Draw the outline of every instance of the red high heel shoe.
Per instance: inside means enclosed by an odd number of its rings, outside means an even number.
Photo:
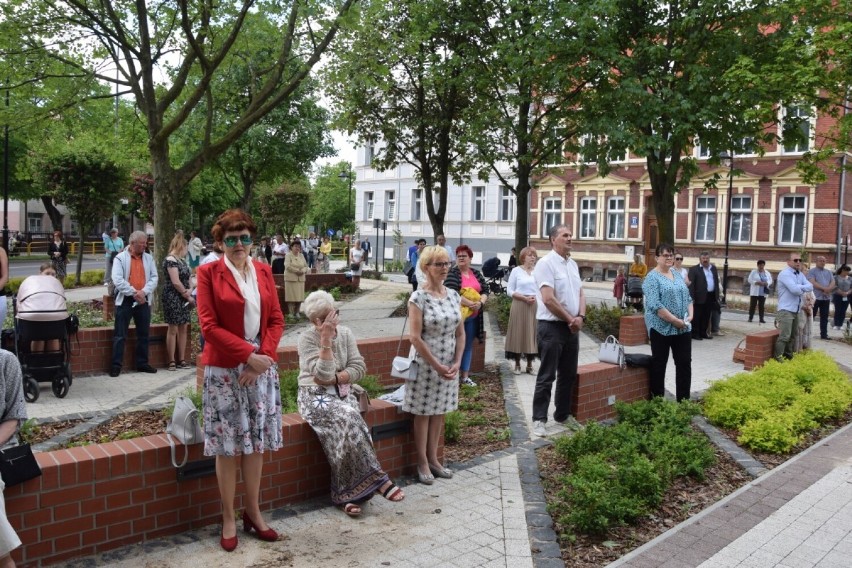
[[[235,536],[230,538],[226,538],[223,536],[220,537],[220,545],[226,552],[231,552],[237,548],[238,542],[238,538],[235,534]]]
[[[243,514],[244,532],[250,533],[253,529],[255,532],[257,537],[262,540],[270,542],[277,541],[279,537],[278,533],[274,530],[270,528],[261,531],[251,520],[246,511]]]

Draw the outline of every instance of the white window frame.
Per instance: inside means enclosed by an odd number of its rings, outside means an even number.
[[[710,195],[703,195],[696,198],[695,219],[695,233],[694,238],[695,242],[714,242],[716,239],[716,196]],[[709,224],[712,219],[712,228]]]
[[[551,228],[562,223],[562,199],[559,197],[549,197],[542,200],[542,235],[547,236]]]
[[[43,232],[43,228],[44,214],[40,213],[28,213],[27,218],[27,225],[28,233],[39,233]]]
[[[814,128],[813,120],[815,116],[811,108],[801,104],[792,104],[784,107],[784,119],[788,116],[801,117],[806,115],[807,119],[800,124],[800,129],[804,132],[806,141],[803,146],[798,144],[791,146],[784,144],[782,147],[784,154],[801,154],[806,152],[810,149],[812,141]]]
[[[371,139],[367,139],[365,142],[365,166],[372,167],[372,161],[375,155],[375,142]]]
[[[500,186],[500,200],[499,221],[508,222],[513,222],[515,219],[515,196],[508,186]]]
[[[486,197],[485,186],[472,186],[472,201],[471,220],[475,222],[480,222],[485,221]]]
[[[782,245],[803,245],[806,237],[807,203],[807,196],[799,194],[782,195],[779,205],[778,243]],[[785,239],[785,224],[789,218],[790,226],[789,234]],[[796,232],[800,232],[800,238],[796,239]]]
[[[730,231],[729,238],[730,242],[743,243],[747,243],[751,241],[752,218],[752,195],[733,195],[731,198],[731,208]]]
[[[606,235],[608,240],[623,240],[625,237],[625,214],[626,216],[625,205],[626,201],[624,196],[612,196],[607,198],[607,231]]]
[[[395,191],[385,191],[385,215],[384,220],[388,221],[392,221],[396,220],[396,206]]]
[[[364,219],[370,221],[374,218],[374,214],[375,210],[374,205],[374,192],[370,191],[364,193],[365,198]]]
[[[597,202],[597,197],[593,196],[587,196],[580,199],[580,203],[579,228],[578,235],[580,239],[596,239],[596,224]]]
[[[423,198],[423,194],[424,190],[421,188],[416,188],[412,190],[412,202],[411,221],[422,221],[424,216],[424,208],[425,204]]]

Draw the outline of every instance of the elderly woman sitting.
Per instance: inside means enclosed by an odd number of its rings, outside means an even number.
[[[338,325],[339,319],[332,295],[323,291],[314,291],[304,300],[303,310],[312,325],[299,339],[298,346],[300,370],[297,402],[301,414],[317,434],[331,467],[331,495],[333,503],[353,518],[361,514],[361,505],[378,492],[391,502],[403,501],[404,493],[380,467],[367,426],[359,412],[357,401],[350,387],[364,376],[366,368],[352,332],[348,328]]]

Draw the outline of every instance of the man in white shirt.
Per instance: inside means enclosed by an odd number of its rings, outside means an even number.
[[[437,245],[443,247],[447,252],[450,261],[454,266],[456,263],[456,257],[455,252],[452,247],[446,244],[446,239],[445,235],[441,234],[436,237]]]
[[[284,258],[289,251],[289,247],[281,234],[277,234],[275,238],[276,244],[273,248],[272,255],[272,274],[284,274]]]
[[[571,414],[571,398],[577,371],[579,348],[579,333],[585,322],[586,303],[578,267],[570,255],[572,243],[572,231],[567,225],[557,225],[550,229],[549,238],[552,250],[538,261],[533,273],[538,287],[537,318],[537,339],[541,363],[537,375],[533,401],[533,433],[541,438],[547,435],[546,426],[553,382],[556,380],[554,420],[559,423],[567,423],[572,429],[579,426]]]

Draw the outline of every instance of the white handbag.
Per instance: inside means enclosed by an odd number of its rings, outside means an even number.
[[[397,349],[397,356],[392,360],[391,376],[408,381],[413,381],[417,379],[419,369],[419,365],[415,360],[416,352],[412,345],[408,357],[398,356],[408,317],[406,314]]]
[[[600,345],[599,354],[599,360],[602,362],[617,365],[623,369],[625,365],[624,347],[612,334]]]
[[[177,468],[183,467],[188,459],[188,445],[203,442],[203,435],[198,418],[199,413],[191,399],[183,396],[178,396],[175,402],[172,418],[167,427],[166,433],[171,449],[171,458],[173,466]],[[177,438],[185,447],[183,460],[179,465],[176,460],[176,447],[172,437]]]

